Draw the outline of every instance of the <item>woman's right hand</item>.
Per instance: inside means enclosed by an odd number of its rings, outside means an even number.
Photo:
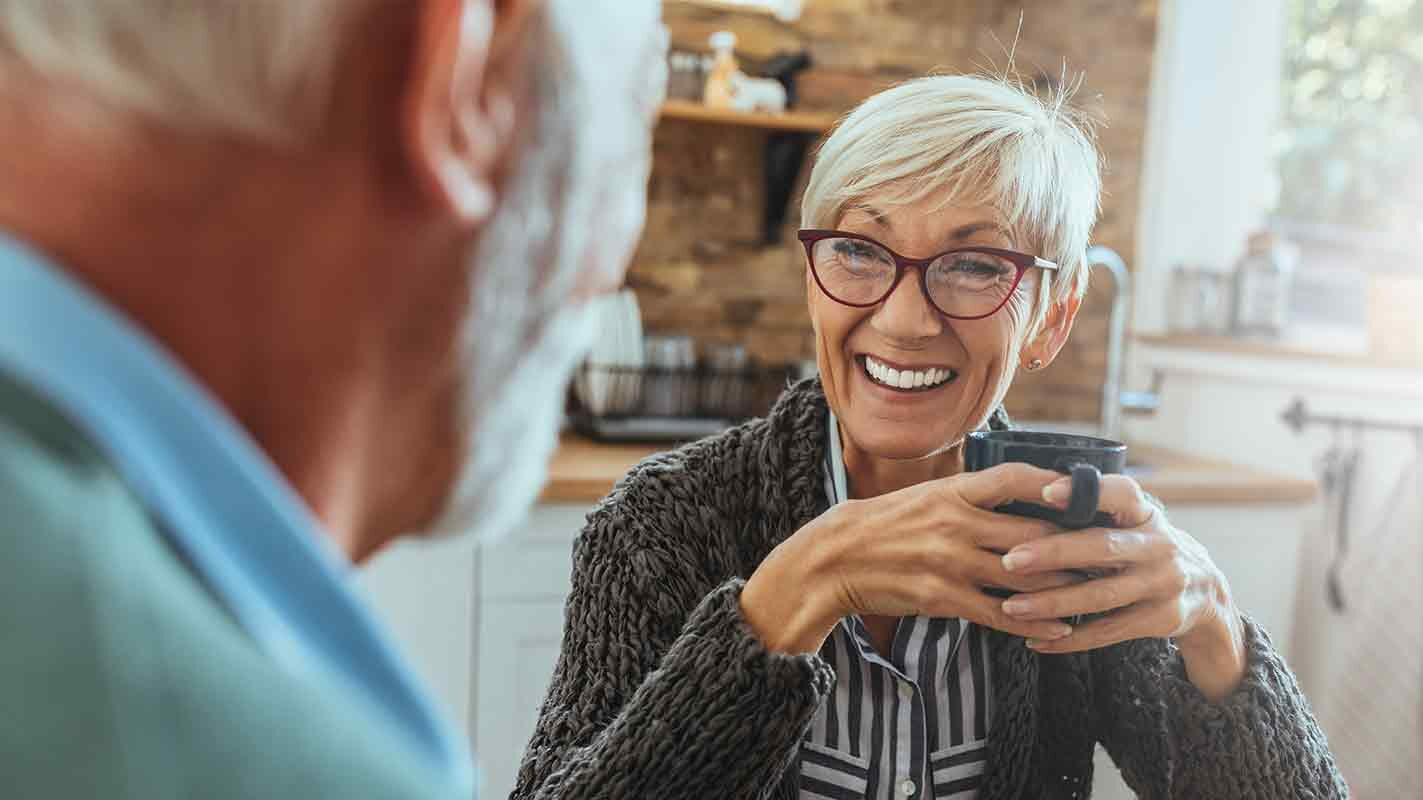
[[[1058,473],[1012,462],[986,470],[926,482],[871,499],[843,501],[786,539],[762,562],[742,590],[741,607],[749,626],[770,650],[789,653],[816,652],[837,622],[846,615],[956,617],[1027,638],[1050,640],[1068,635],[1070,626],[1054,620],[1021,621],[1002,612],[1002,599],[984,591],[987,587],[1032,592],[1068,584],[1081,579],[1065,573],[1022,576],[1004,570],[1000,556],[1019,544],[1061,531],[1052,523],[993,512],[994,508],[1014,500],[1041,503],[1043,489],[1061,477]]]

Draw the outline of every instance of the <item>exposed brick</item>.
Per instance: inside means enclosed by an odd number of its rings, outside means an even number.
[[[679,3],[663,7],[676,48],[705,50],[709,34],[726,28],[738,32],[740,54],[750,68],[778,52],[807,48],[818,64],[800,77],[801,108],[844,112],[870,94],[923,72],[1003,72],[1011,50],[1017,72],[1041,85],[1058,83],[1066,63],[1069,78],[1086,73],[1075,101],[1107,119],[1099,137],[1105,160],[1103,212],[1093,240],[1128,256],[1133,252],[1149,80],[1156,31],[1157,1],[1150,0],[807,0],[803,18],[790,26],[765,16],[706,10]],[[794,199],[781,245],[760,248],[764,132],[748,128],[667,120],[657,130],[647,229],[631,273],[650,331],[686,330],[704,341],[737,341],[767,361],[813,357],[814,345],[805,309],[803,252],[794,238],[799,203]],[[1015,416],[1048,419],[1095,419],[1105,367],[1110,281],[1104,280],[1088,296],[1072,338],[1055,364],[1038,374],[1020,374],[1007,401]]]

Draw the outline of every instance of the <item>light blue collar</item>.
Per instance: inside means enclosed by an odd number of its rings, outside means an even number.
[[[350,566],[323,534],[308,508],[248,435],[156,341],[38,253],[0,234],[0,369],[42,392],[90,435],[161,524],[160,528],[259,646],[289,671],[339,679],[397,731],[465,796],[473,793],[473,773],[466,741],[440,715],[375,618],[350,589]]]

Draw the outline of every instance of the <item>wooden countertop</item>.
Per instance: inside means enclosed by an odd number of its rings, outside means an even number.
[[[1304,503],[1314,499],[1317,489],[1314,482],[1147,446],[1131,445],[1132,461],[1140,465],[1128,470],[1139,479],[1144,489],[1168,505]],[[604,497],[616,482],[638,461],[667,448],[654,445],[603,444],[572,433],[564,437],[551,463],[550,478],[541,496],[541,503],[592,503]]]

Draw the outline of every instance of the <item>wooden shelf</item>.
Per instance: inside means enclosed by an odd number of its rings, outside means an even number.
[[[1156,347],[1186,349],[1240,355],[1310,360],[1344,365],[1423,370],[1423,362],[1386,358],[1355,350],[1336,349],[1300,342],[1263,340],[1217,335],[1191,334],[1139,334],[1134,338],[1142,344]]]
[[[665,119],[676,119],[717,124],[744,126],[772,130],[822,133],[832,128],[839,119],[837,115],[823,112],[791,111],[778,113],[760,112],[743,112],[712,108],[697,102],[685,100],[669,100],[662,106],[661,117]]]

